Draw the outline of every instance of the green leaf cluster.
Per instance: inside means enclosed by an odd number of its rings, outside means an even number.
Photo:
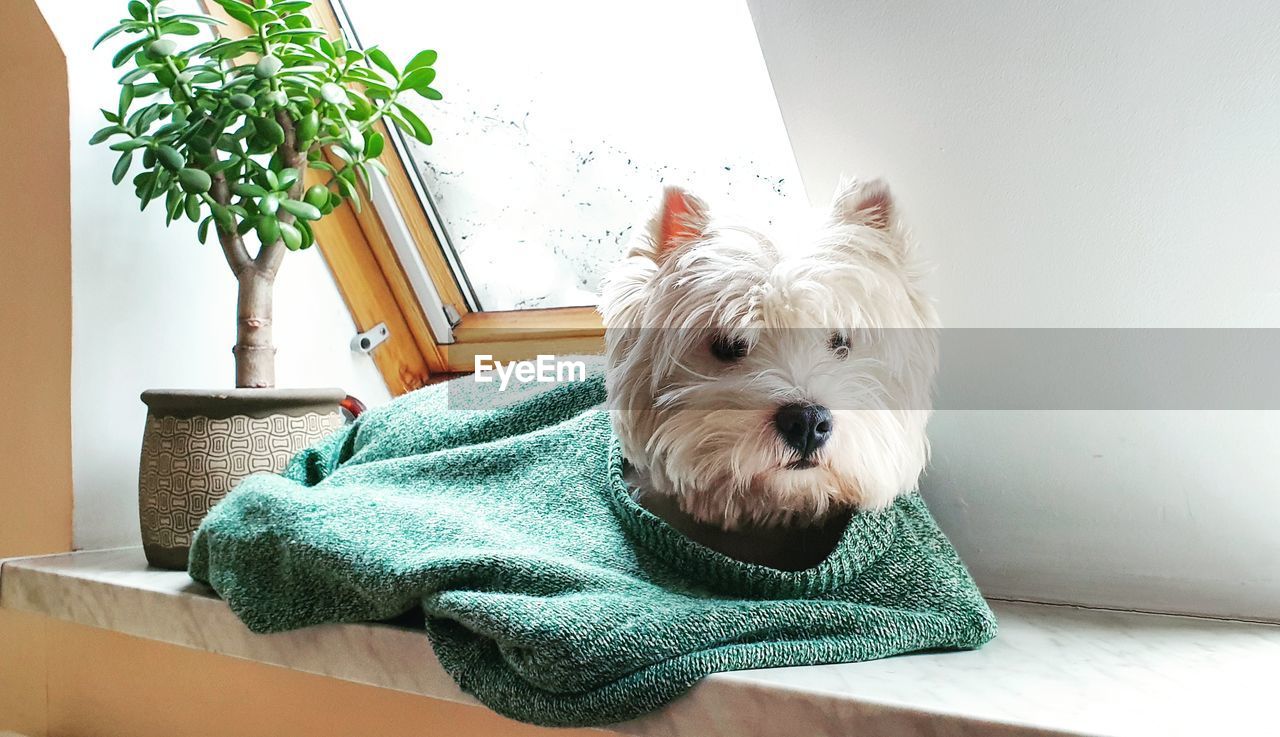
[[[311,224],[348,200],[359,209],[372,170],[386,173],[379,159],[387,144],[373,124],[385,118],[422,143],[431,144],[431,134],[424,121],[403,103],[408,93],[438,101],[442,95],[434,88],[436,51],[422,51],[400,68],[380,49],[355,50],[312,26],[308,0],[213,0],[230,16],[252,30],[245,38],[201,38],[201,28],[223,25],[205,14],[174,14],[155,0],[129,0],[126,17],[99,37],[94,47],[121,35],[129,39],[113,56],[112,66],[123,70],[117,109],[101,111],[108,125],[92,135],[91,144],[106,144],[120,154],[111,177],[119,185],[137,168],[131,181],[144,211],[152,201],[164,200],[167,223],[183,216],[197,223],[200,242],[206,242],[211,226],[222,237],[254,233],[263,247],[280,242],[293,251],[314,243]],[[308,168],[327,171],[329,181],[304,189],[303,179]]]

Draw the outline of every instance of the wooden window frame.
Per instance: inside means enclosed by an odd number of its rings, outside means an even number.
[[[603,351],[603,326],[595,306],[511,311],[471,311],[450,267],[438,237],[425,212],[404,162],[397,156],[383,156],[389,190],[441,301],[455,309],[461,319],[453,326],[453,343],[441,343],[436,339],[410,279],[374,203],[366,202],[359,212],[346,203],[312,225],[318,247],[359,332],[384,322],[389,330],[389,337],[371,355],[392,395],[405,393],[443,377],[473,371],[476,356],[484,354],[503,361],[531,358],[539,354],[591,354]],[[343,37],[339,20],[330,0],[313,0],[312,19],[333,41]],[[228,24],[222,33],[245,35],[250,30],[232,19],[215,3],[201,2],[207,12]],[[308,183],[322,183],[322,172],[308,170]],[[373,126],[389,140],[393,140],[383,120]]]
[[[603,325],[595,307],[577,307],[508,311],[471,311],[457,284],[438,237],[423,208],[404,162],[398,156],[384,156],[390,192],[411,234],[417,250],[442,301],[457,310],[461,320],[453,327],[453,343],[438,343],[375,206],[366,206],[357,214],[348,204],[315,224],[316,240],[359,331],[384,321],[390,329],[390,338],[373,353],[374,360],[393,395],[427,384],[434,375],[473,371],[475,355],[486,354],[503,361],[531,358],[538,354],[598,354],[603,348]],[[316,22],[334,39],[342,37],[337,15],[329,0],[314,0],[313,9]],[[384,121],[374,126],[390,140]]]

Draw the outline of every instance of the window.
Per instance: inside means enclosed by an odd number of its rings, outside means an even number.
[[[373,201],[445,367],[464,371],[471,363],[469,345],[510,356],[546,352],[547,340],[577,338],[570,351],[598,346],[600,327],[594,312],[601,277],[622,254],[633,228],[657,199],[663,183],[681,183],[712,199],[732,194],[737,203],[804,196],[746,3],[741,0],[714,0],[692,4],[668,0],[638,4],[598,3],[576,0],[551,6],[511,2],[498,4],[424,3],[413,0],[332,0],[332,19],[351,42],[366,48],[376,45],[401,62],[422,46],[438,50],[442,102],[411,101],[433,132],[435,143],[429,147],[396,137],[405,180],[397,188],[396,169]]]

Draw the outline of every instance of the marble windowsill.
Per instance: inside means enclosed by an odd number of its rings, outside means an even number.
[[[1179,617],[995,602],[1002,632],[994,642],[976,652],[912,655],[859,664],[749,671],[714,675],[662,711],[613,728],[632,735],[730,736],[975,735],[1145,735],[1274,733],[1278,728],[1274,708],[1274,677],[1280,662],[1280,626]],[[148,569],[138,548],[10,559],[0,563],[0,605],[179,645],[446,700],[473,703],[441,669],[423,632],[386,625],[362,624],[324,626],[264,637],[250,633],[216,596],[181,573]]]

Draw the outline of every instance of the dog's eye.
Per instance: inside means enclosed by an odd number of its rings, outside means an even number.
[[[842,359],[848,355],[850,348],[850,341],[848,336],[842,332],[833,332],[828,341],[828,347],[837,357]]]
[[[745,357],[748,351],[748,344],[744,339],[718,335],[713,338],[710,347],[711,353],[719,360],[725,362],[733,362]]]

